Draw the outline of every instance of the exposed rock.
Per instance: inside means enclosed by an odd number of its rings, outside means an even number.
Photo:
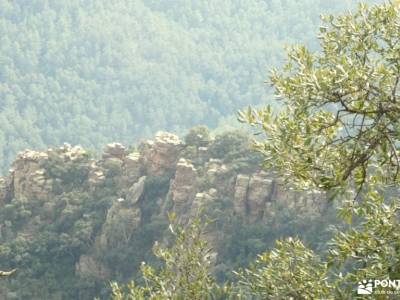
[[[235,187],[234,200],[234,210],[236,214],[245,216],[244,215],[246,214],[247,200],[247,192],[248,194],[250,176],[241,174],[239,174],[236,179]]]
[[[181,158],[176,166],[176,170],[175,177],[171,184],[170,189],[170,195],[174,203],[174,209],[179,212],[181,212],[187,208],[193,198],[195,194],[195,190],[196,178],[197,172],[193,165],[185,159]]]
[[[64,143],[63,146],[62,146],[55,150],[51,148],[48,149],[46,153],[42,153],[48,155],[46,156],[56,155],[61,158],[61,160],[65,162],[76,161],[87,158],[87,151],[85,150],[80,146],[76,146],[72,147],[69,143]]]
[[[212,198],[216,198],[218,194],[218,190],[214,188],[210,188],[208,192],[208,193]]]
[[[236,214],[249,217],[249,222],[254,222],[262,217],[266,206],[266,202],[270,202],[274,198],[275,192],[275,184],[268,174],[262,172],[252,175],[247,175],[239,174],[236,178],[234,198],[234,210]]]
[[[113,158],[117,158],[122,160],[125,155],[125,148],[122,144],[118,143],[109,143],[111,144],[107,144],[102,155],[103,159]]]
[[[136,204],[139,199],[143,193],[145,185],[146,176],[142,176],[129,190],[127,194],[127,203],[128,205],[132,205]]]
[[[43,199],[48,198],[50,192],[51,192],[53,183],[52,185],[53,180],[49,178],[47,178],[46,173],[44,169],[40,169],[36,171],[30,176],[30,183],[27,187],[26,193],[29,195],[30,194],[35,196],[38,198]]]
[[[79,146],[75,146],[73,147],[69,146],[69,147],[65,149],[64,156],[64,161],[75,161],[79,160],[83,158],[87,155],[87,151],[83,149],[83,148]]]
[[[201,163],[205,162],[208,156],[208,147],[199,147],[197,152],[199,163]]]
[[[44,199],[49,197],[52,190],[52,179],[48,178],[45,171],[41,166],[42,162],[48,159],[47,153],[27,150],[18,155],[16,160],[12,166],[11,176],[13,184],[13,193],[15,198],[19,200],[24,200],[33,197]]]
[[[224,164],[223,164],[221,160],[217,159],[210,159],[208,163],[206,164],[207,174],[207,175],[212,176],[218,176],[228,172],[229,171],[228,167]]]
[[[6,179],[4,177],[0,177],[0,203],[4,202],[8,193],[8,187]]]
[[[127,207],[126,202],[123,198],[118,198],[113,204],[109,210],[108,210],[105,223],[103,225],[101,233],[99,239],[100,247],[104,249],[129,242],[134,232],[139,226],[141,222],[141,212],[140,208],[131,206]],[[136,197],[141,197],[138,193]],[[144,182],[144,178],[142,181]]]
[[[128,187],[130,186],[138,180],[141,175],[142,171],[142,169],[140,153],[136,152],[134,152],[124,157],[123,162],[122,170],[122,174],[119,182],[121,187]]]
[[[98,278],[101,279],[106,279],[108,276],[108,272],[106,268],[92,257],[88,255],[83,255],[81,256],[80,257],[79,262],[76,263],[75,268],[75,272],[79,275],[85,277],[85,276]]]
[[[210,190],[207,194],[207,192],[196,193],[196,194],[193,201],[191,205],[190,214],[189,214],[192,219],[197,215],[200,209],[207,206],[214,198],[215,194],[214,190],[213,188],[210,194]]]
[[[250,222],[254,222],[260,217],[262,216],[264,209],[266,201],[271,200],[272,193],[273,189],[273,184],[271,179],[266,177],[265,174],[261,173],[254,175],[250,178],[249,182],[249,186],[247,196],[248,213],[249,213]]]
[[[183,145],[177,136],[165,132],[157,133],[155,141],[147,141],[139,152],[128,153],[121,144],[113,143],[106,146],[101,160],[88,160],[87,153],[82,148],[64,144],[61,148],[50,149],[45,152],[25,151],[18,156],[8,177],[0,179],[0,205],[6,197],[8,202],[14,197],[16,202],[35,197],[48,201],[38,201],[42,206],[38,215],[37,210],[26,211],[28,221],[23,224],[20,232],[33,236],[46,224],[58,220],[88,220],[83,223],[90,228],[94,215],[96,224],[99,219],[97,212],[92,211],[92,202],[86,207],[82,200],[101,198],[101,205],[109,203],[109,197],[113,197],[114,201],[108,211],[100,230],[93,230],[85,242],[89,245],[75,266],[76,274],[110,280],[111,272],[117,271],[107,263],[110,272],[95,259],[115,247],[132,245],[141,241],[133,240],[135,233],[145,222],[161,232],[166,223],[165,216],[172,208],[176,213],[178,220],[184,223],[190,222],[202,206],[216,218],[222,215],[221,222],[215,225],[205,237],[211,246],[218,251],[226,239],[225,221],[232,217],[242,216],[245,223],[263,222],[267,224],[277,211],[277,203],[285,208],[308,207],[314,209],[319,206],[314,203],[316,198],[285,190],[272,175],[259,171],[258,167],[250,164],[241,170],[242,174],[236,174],[234,163],[226,163],[219,159],[209,159],[210,154],[206,146],[182,151]],[[67,181],[59,177],[53,178],[55,189],[52,197],[53,182],[46,172],[53,174],[52,170],[71,171],[69,178],[74,174],[76,165],[79,172],[85,175],[81,186],[76,182],[63,188]],[[19,233],[13,230],[14,224],[7,219],[0,226],[0,242],[11,240]],[[152,179],[148,183],[153,182],[157,192],[144,194],[146,178]],[[170,177],[149,178],[173,173],[169,171],[175,171],[174,178],[170,181]],[[180,158],[182,154],[187,155],[191,160]],[[22,203],[15,203],[24,207],[31,207]],[[73,165],[69,162],[78,160],[78,164]],[[214,260],[218,252],[213,252]],[[85,214],[80,214],[83,207]],[[157,236],[162,240],[165,236]]]
[[[92,189],[99,185],[103,183],[105,179],[105,175],[102,169],[97,165],[95,161],[94,161],[90,164],[89,168],[88,181],[91,189]]]
[[[145,167],[147,174],[157,176],[162,175],[166,172],[173,169],[183,148],[183,144],[179,138],[175,135],[170,133],[164,132],[158,132],[155,137],[155,141],[146,141],[143,148],[142,154]]]

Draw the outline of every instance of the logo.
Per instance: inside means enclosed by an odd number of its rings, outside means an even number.
[[[368,279],[370,280],[363,280],[358,282],[357,290],[357,294],[360,295],[383,294],[392,295],[400,295],[400,281],[399,279],[395,280],[387,279],[378,280],[374,280]]]
[[[372,280],[363,280],[359,282],[358,283],[357,294],[362,295],[368,295],[373,293],[373,289],[374,285]]]

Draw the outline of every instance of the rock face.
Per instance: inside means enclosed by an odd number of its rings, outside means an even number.
[[[306,211],[313,214],[318,214],[322,208],[321,205],[323,195],[319,194],[308,194],[292,191],[288,191],[279,180],[275,179],[265,172],[260,172],[253,174],[237,174],[234,191],[233,204],[235,214],[247,218],[249,223],[262,222],[266,222],[275,215],[276,204],[289,209],[298,209],[299,211]]]
[[[103,183],[105,179],[105,174],[101,168],[95,161],[92,161],[89,168],[88,182],[91,190],[94,190],[95,188]]]
[[[196,179],[196,170],[192,164],[185,159],[181,158],[178,163],[176,167],[176,171],[174,179],[171,184],[170,189],[170,196],[174,204],[174,210],[181,213],[189,206],[191,201],[193,197],[196,193],[195,189]]]
[[[205,164],[207,171],[207,175],[212,176],[219,176],[223,174],[228,172],[228,167],[224,164],[223,164],[222,160],[218,159],[211,159]]]
[[[236,214],[243,215],[247,212],[247,196],[249,188],[249,183],[250,177],[249,175],[239,174],[236,179],[234,197],[234,210]]]
[[[124,162],[123,166],[123,170],[122,179],[123,184],[128,185],[132,183],[136,182],[141,175],[142,173],[142,169],[140,153],[139,152],[135,152],[126,156],[123,161]]]
[[[196,193],[196,194],[191,204],[190,213],[189,215],[192,220],[199,212],[201,208],[205,207],[214,200],[216,199],[217,195],[217,190],[215,189],[210,189],[209,191],[205,192]]]
[[[107,214],[106,220],[102,227],[101,233],[99,237],[99,245],[101,249],[106,249],[111,246],[114,247],[120,244],[128,244],[134,232],[139,226],[141,222],[141,212],[140,208],[136,207],[126,207],[123,199],[121,198],[115,200],[116,201],[108,211]]]
[[[161,240],[166,237],[159,228],[167,224],[167,212],[175,211],[179,222],[188,223],[198,214],[200,208],[204,208],[207,216],[222,220],[206,237],[212,248],[219,249],[219,244],[224,242],[226,220],[238,217],[248,224],[262,223],[267,225],[277,209],[277,204],[288,208],[309,207],[314,210],[318,207],[311,196],[284,190],[275,177],[259,170],[254,163],[242,169],[243,160],[238,159],[239,163],[221,157],[213,159],[212,142],[206,148],[202,145],[186,147],[176,135],[160,131],[153,141],[146,141],[137,151],[131,152],[119,143],[111,143],[106,146],[100,159],[90,159],[84,149],[66,144],[56,149],[48,149],[45,153],[27,150],[19,154],[8,176],[0,178],[0,205],[18,204],[26,225],[21,234],[33,236],[48,224],[67,223],[66,228],[80,228],[79,234],[70,240],[85,239],[85,250],[74,263],[76,274],[80,276],[89,276],[108,281],[115,271],[110,264],[101,260],[101,255],[129,247],[135,244],[135,238],[153,231],[161,235]],[[21,233],[13,231],[13,219],[0,223],[0,239],[1,243],[11,240]],[[40,214],[32,215],[25,208],[30,206],[25,204],[33,198],[39,200],[34,202]],[[94,216],[92,207],[100,207],[101,212]],[[218,256],[217,249],[214,256]]]
[[[107,144],[102,155],[103,159],[113,158],[117,158],[122,160],[125,155],[125,148],[122,144],[118,143],[109,143],[111,144]]]
[[[64,145],[55,150],[50,148],[45,152],[41,152],[26,150],[20,153],[19,154],[14,162],[10,171],[9,180],[10,183],[9,190],[15,199],[22,201],[34,197],[38,199],[48,199],[52,197],[53,183],[54,179],[48,174],[44,166],[46,162],[55,157],[57,162],[60,166],[64,164],[71,163],[87,159],[87,152],[79,146],[72,147],[72,146],[66,143]]]
[[[8,193],[8,185],[6,181],[6,178],[0,177],[0,203],[5,201]]]
[[[130,187],[126,198],[117,198],[108,211],[105,222],[102,227],[101,233],[99,238],[100,248],[105,249],[110,245],[114,246],[121,243],[128,243],[136,229],[138,228],[141,222],[141,217],[142,215],[141,210],[137,203],[144,191],[146,176],[143,176],[134,184]]]
[[[181,151],[183,148],[183,144],[179,137],[173,134],[165,132],[158,132],[155,137],[155,141],[146,141],[144,145],[142,154],[145,168],[146,174],[156,176],[162,175],[166,172],[172,170],[175,166],[178,159]]]
[[[80,147],[67,144],[55,149],[48,149],[45,153],[27,150],[19,154],[13,165],[8,177],[0,178],[0,203],[14,199],[18,201],[26,201],[33,197],[39,199],[48,200],[52,198],[54,184],[60,184],[60,178],[51,178],[45,166],[50,160],[60,165],[86,161],[87,175],[87,185],[93,194],[97,188],[101,188],[108,182],[116,185],[115,201],[109,209],[99,239],[105,248],[112,240],[112,235],[119,236],[120,241],[128,240],[134,231],[142,223],[142,214],[139,203],[145,189],[146,175],[154,177],[171,176],[168,190],[165,195],[157,200],[157,205],[168,207],[168,200],[171,200],[172,208],[177,214],[186,215],[186,220],[194,216],[200,207],[209,205],[222,199],[231,199],[233,214],[243,217],[250,223],[267,220],[269,216],[273,215],[275,203],[284,203],[288,207],[301,206],[315,208],[314,197],[284,190],[271,175],[261,171],[239,173],[229,164],[220,159],[211,158],[210,147],[198,146],[193,152],[194,158],[183,157],[185,144],[175,135],[165,132],[158,132],[153,140],[146,141],[138,152],[129,153],[123,145],[118,143],[107,144],[103,152],[101,160],[88,160],[86,151]],[[54,203],[46,202],[43,206],[46,215],[51,215],[55,213]]]
[[[23,201],[32,197],[41,198],[41,199],[50,197],[52,187],[52,179],[46,177],[46,171],[41,167],[41,163],[48,159],[48,154],[43,152],[39,152],[27,150],[18,155],[16,161],[13,163],[10,176],[11,176],[13,194],[15,199]]]
[[[249,181],[249,187],[247,195],[248,212],[249,216],[250,222],[254,222],[262,217],[264,211],[265,203],[271,201],[273,196],[273,183],[271,179],[266,177],[266,174],[260,173],[251,177]]]
[[[142,176],[137,182],[130,187],[128,192],[127,194],[127,198],[126,200],[128,205],[132,205],[136,204],[143,193],[145,184],[146,176]]]

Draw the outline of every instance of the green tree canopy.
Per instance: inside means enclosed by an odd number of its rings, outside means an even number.
[[[400,63],[399,28],[399,10],[397,0],[387,4],[370,8],[361,3],[358,12],[337,17],[329,16],[324,18],[324,25],[321,29],[320,36],[322,51],[313,53],[303,46],[293,47],[289,52],[289,59],[282,71],[274,70],[270,78],[278,98],[282,101],[285,109],[275,116],[269,107],[258,111],[249,109],[246,113],[241,113],[241,118],[262,129],[266,136],[266,141],[258,143],[255,147],[265,155],[268,165],[278,168],[287,179],[295,183],[297,187],[319,189],[344,188],[353,183],[360,189],[369,174],[380,174],[382,182],[396,182],[399,178],[399,157],[398,153],[400,109],[399,98]]]
[[[341,202],[339,215],[350,224],[348,230],[338,231],[328,250],[325,271],[318,270],[324,274],[330,274],[324,296],[318,293],[310,295],[304,294],[303,299],[325,298],[344,299],[356,298],[355,289],[357,282],[367,279],[398,279],[400,266],[399,201],[393,188],[398,186],[400,163],[399,158],[400,132],[399,121],[400,105],[399,101],[400,57],[400,1],[391,1],[383,5],[370,7],[361,3],[357,12],[337,17],[324,17],[325,26],[320,29],[321,52],[311,53],[304,45],[290,49],[288,62],[282,71],[273,70],[270,80],[283,106],[283,110],[275,115],[269,108],[258,110],[250,109],[240,113],[240,119],[260,129],[265,134],[266,140],[255,144],[256,149],[265,155],[267,166],[276,168],[288,182],[297,188],[327,191]],[[253,277],[259,276],[265,280],[281,271],[272,264],[264,273],[262,268],[249,271]],[[317,270],[305,270],[299,277],[295,269],[290,269],[288,276],[305,284]],[[292,248],[296,253],[292,257],[304,257],[308,252],[287,241],[278,246]],[[265,286],[269,293],[277,293],[277,286],[284,284],[283,280],[274,285]],[[250,290],[262,291],[256,282],[246,282]],[[286,261],[286,257],[278,252],[275,259]],[[316,276],[314,286],[321,284]],[[354,218],[357,222],[352,224]]]
[[[300,41],[309,45],[315,45],[312,39],[319,14],[325,10],[334,11],[352,7],[356,0],[321,1],[317,0],[288,1],[250,0],[244,2],[229,0],[216,2],[211,0],[143,1],[118,0],[60,1],[39,0],[31,1],[0,1],[0,172],[4,173],[18,152],[26,148],[41,148],[66,142],[96,149],[112,141],[127,143],[149,137],[159,130],[167,130],[180,133],[197,124],[205,124],[213,128],[224,118],[247,105],[258,105],[266,90],[261,86],[266,66],[281,64],[284,44]]]

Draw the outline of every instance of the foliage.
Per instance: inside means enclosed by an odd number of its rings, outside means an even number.
[[[197,147],[206,146],[210,143],[211,139],[209,129],[205,126],[195,126],[197,127],[193,127],[185,137],[184,140],[186,145],[189,146],[195,146]]]
[[[286,179],[292,179],[298,187],[321,189],[344,189],[350,184],[355,184],[357,188],[361,188],[368,173],[378,174],[383,182],[398,181],[399,165],[397,147],[399,120],[398,89],[400,64],[400,53],[397,47],[399,14],[397,4],[393,3],[369,8],[363,3],[355,14],[324,18],[326,26],[322,27],[320,36],[322,52],[312,53],[303,46],[294,47],[289,53],[289,60],[282,72],[272,71],[271,82],[278,96],[287,108],[275,117],[270,108],[257,111],[249,109],[246,113],[241,113],[241,118],[256,126],[260,126],[266,135],[267,140],[256,144],[257,149],[264,154],[268,162],[281,170]],[[386,167],[385,172],[380,172],[382,166]]]
[[[145,260],[149,265],[159,266],[163,263],[152,253],[152,246],[156,240],[163,241],[168,240],[168,221],[164,213],[173,208],[174,202],[168,197],[175,170],[171,170],[160,176],[146,176],[143,192],[134,206],[127,202],[123,202],[120,207],[114,205],[117,199],[126,197],[132,183],[123,181],[125,169],[121,168],[121,163],[114,159],[107,163],[102,160],[96,162],[97,168],[106,175],[105,182],[99,182],[95,187],[89,181],[89,175],[94,163],[86,157],[72,160],[65,159],[56,151],[40,165],[45,173],[54,183],[52,191],[45,198],[23,197],[6,199],[0,213],[1,234],[0,263],[4,269],[19,268],[18,272],[9,285],[0,286],[0,292],[16,290],[23,282],[23,288],[19,288],[16,297],[27,297],[31,299],[45,299],[55,297],[90,299],[96,295],[106,298],[110,295],[109,279],[125,282],[133,277],[138,286],[144,282],[140,274],[140,263]],[[296,228],[303,230],[309,223],[309,219],[295,218],[297,211],[291,212],[284,210],[271,220],[275,225],[270,227],[259,224],[248,226],[234,222],[237,217],[233,215],[233,204],[230,197],[231,185],[230,180],[236,176],[235,172],[213,179],[206,175],[205,161],[199,161],[196,167],[199,171],[196,183],[199,190],[209,191],[213,187],[218,187],[218,192],[205,209],[207,215],[216,220],[207,227],[212,234],[217,234],[219,241],[214,250],[219,253],[215,263],[219,273],[215,281],[221,282],[232,277],[231,269],[245,266],[261,251],[272,247],[275,237],[299,233]],[[258,162],[253,161],[249,152],[249,138],[241,134],[228,132],[219,136],[217,142],[230,152],[236,155],[236,159],[226,163],[228,168],[233,168],[241,163],[251,173],[258,167]],[[305,239],[314,244],[312,234],[305,234]],[[93,269],[83,271],[76,271],[83,266]],[[112,214],[123,208],[125,214]],[[88,256],[96,262],[91,266],[91,260],[85,260]],[[140,220],[140,224],[135,224],[134,217]],[[107,246],[103,247],[103,237],[107,242]],[[215,142],[210,140],[209,147]],[[234,146],[239,139],[240,145]],[[106,223],[108,213],[110,217]]]
[[[340,207],[339,215],[348,225],[338,229],[326,252],[318,253],[320,243],[307,237],[326,234],[314,228],[299,238],[284,239],[296,227],[301,231],[310,219],[292,219],[286,211],[270,220],[271,237],[261,228],[246,226],[235,232],[235,225],[217,221],[219,228],[231,230],[231,236],[219,242],[232,244],[241,237],[226,255],[232,259],[217,265],[226,273],[238,262],[245,264],[259,250],[270,247],[272,238],[280,238],[275,249],[261,254],[253,264],[237,272],[239,281],[223,286],[216,282],[212,272],[213,258],[203,237],[206,233],[197,218],[189,227],[171,225],[176,244],[169,247],[157,245],[153,248],[161,268],[142,265],[144,284],[137,280],[126,288],[112,284],[114,299],[226,299],[230,298],[315,299],[354,299],[356,282],[366,279],[397,279],[400,273],[399,240],[399,202],[396,196],[398,181],[399,112],[398,101],[399,48],[398,43],[399,22],[398,1],[370,8],[363,5],[353,14],[326,18],[326,27],[321,29],[321,52],[313,53],[305,47],[295,47],[289,53],[289,62],[282,72],[274,71],[271,80],[283,104],[277,116],[269,109],[250,109],[240,117],[265,133],[265,141],[256,140],[256,147],[266,160],[266,166],[275,168],[294,188],[326,191]],[[76,276],[75,267],[83,254],[88,254],[111,206],[123,193],[115,187],[122,167],[115,161],[106,166],[109,170],[105,184],[97,186],[92,192],[87,189],[87,161],[71,164],[50,159],[45,167],[47,172],[62,182],[51,201],[16,199],[9,201],[0,215],[1,227],[0,265],[6,269],[20,268],[8,288],[18,290],[20,297],[34,299],[56,297],[70,299],[88,298],[100,289],[105,297],[108,291],[98,278]],[[109,248],[109,257],[99,255],[96,259],[109,266],[118,280],[123,281],[134,275],[140,261],[150,258],[148,252],[154,240],[162,237],[165,224],[156,204],[167,190],[171,175],[160,178],[148,178],[143,198],[138,202],[147,224],[135,232],[134,242]],[[211,155],[235,166],[232,170],[241,170],[259,160],[249,154],[248,137],[235,133],[218,136],[210,146]],[[201,25],[201,13],[194,26],[166,4],[149,2],[149,7],[169,14],[193,30]],[[209,206],[217,212],[227,210],[225,218],[229,219],[232,208],[222,199]],[[202,91],[220,111],[226,110],[224,97],[206,94],[206,88]],[[23,103],[15,104],[11,97],[2,97],[7,105],[4,111],[14,116],[16,107],[23,110]],[[69,75],[47,67],[48,86],[58,86],[50,79]],[[67,110],[65,124],[77,110],[73,96],[61,98],[70,100],[71,111]],[[207,78],[224,77],[201,64]],[[145,52],[148,59],[158,61],[160,52]],[[111,65],[118,64],[109,49],[107,62]],[[1,69],[0,76],[13,77],[8,69]],[[99,81],[108,83],[106,74],[99,72]],[[326,227],[327,223],[320,220],[312,226]],[[91,74],[91,66],[82,69],[82,74]],[[122,136],[130,132],[123,123],[122,128]],[[163,120],[159,113],[155,113],[153,120]],[[47,129],[45,136],[49,139],[54,137]],[[68,132],[80,132],[71,125]],[[77,117],[78,123],[85,123],[85,118]],[[15,6],[7,5],[6,14]],[[95,115],[97,106],[91,103]],[[40,140],[38,135],[32,134],[33,138]],[[280,227],[275,222],[285,224]],[[10,152],[16,147],[13,143]]]
[[[266,252],[259,256],[254,265],[247,269],[240,271],[238,274],[240,280],[239,284],[248,289],[251,295],[255,296],[260,299],[270,299],[274,298],[285,299],[333,299],[330,292],[331,288],[328,282],[328,275],[326,267],[318,261],[313,251],[304,246],[302,242],[295,239],[289,238],[286,240],[276,242],[276,248],[270,252]]]
[[[128,291],[124,292],[122,288],[116,283],[112,284],[114,300],[143,299],[213,299],[219,293],[224,292],[216,284],[211,274],[212,259],[210,251],[203,237],[204,233],[204,226],[201,225],[201,220],[198,216],[189,226],[185,227],[177,225],[171,225],[170,229],[175,238],[173,246],[169,248],[165,248],[156,243],[154,247],[154,254],[165,264],[159,271],[144,263],[141,268],[146,286],[137,286],[133,281],[128,287]],[[171,215],[173,223],[175,217]]]
[[[150,137],[154,132],[163,129],[182,133],[192,126],[203,123],[214,128],[220,119],[249,104],[259,104],[264,92],[262,85],[266,66],[277,65],[283,58],[283,44],[297,40],[311,44],[314,28],[322,11],[347,8],[348,0],[328,1],[310,0],[281,2],[250,0],[243,3],[231,0],[220,3],[209,1],[134,1],[124,0],[60,1],[37,0],[33,1],[1,1],[0,6],[0,144],[0,169],[3,174],[17,153],[26,148],[42,148],[63,143],[80,144],[86,148],[98,149],[108,142],[116,140],[127,144],[134,140]]]
[[[349,223],[349,229],[344,231],[339,230],[329,246],[327,262],[313,270],[305,268],[300,277],[295,270],[289,269],[288,275],[295,289],[297,284],[308,284],[309,280],[314,281],[313,286],[319,286],[321,279],[312,276],[314,271],[330,274],[328,280],[329,289],[322,288],[310,294],[305,291],[302,297],[309,299],[322,298],[349,299],[355,297],[356,282],[367,279],[397,279],[399,267],[399,200],[390,190],[393,185],[398,186],[400,165],[399,156],[399,84],[400,53],[397,43],[399,36],[400,7],[397,0],[379,6],[369,7],[362,4],[356,13],[336,17],[325,17],[326,26],[321,28],[321,53],[312,53],[304,47],[295,47],[289,53],[289,61],[282,72],[273,71],[271,81],[285,108],[275,116],[269,108],[258,110],[251,109],[240,113],[240,119],[260,128],[265,134],[266,142],[256,142],[255,146],[266,158],[267,164],[278,169],[288,182],[301,189],[320,189],[330,192],[331,198],[339,196],[342,205],[338,215]],[[308,250],[289,243],[284,249],[291,249],[294,257],[318,258]],[[281,275],[284,270],[269,268],[264,273],[257,269],[251,272],[265,282],[273,276]],[[282,283],[276,282],[272,285],[266,284],[264,288],[280,297],[278,290]],[[260,287],[252,282],[243,281],[253,291]]]

